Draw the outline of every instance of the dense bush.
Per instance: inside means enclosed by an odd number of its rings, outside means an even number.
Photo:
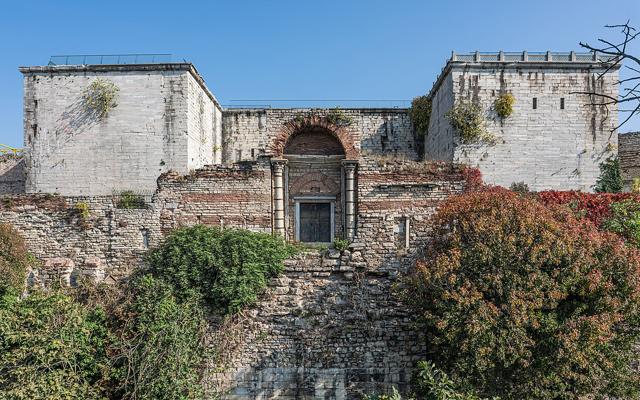
[[[417,393],[404,398],[406,400],[412,400],[416,399],[425,400],[483,400],[473,394],[461,390],[444,372],[440,370],[431,362],[422,361],[418,363],[418,372],[415,380]],[[383,394],[365,396],[364,400],[402,400],[403,398],[394,386],[391,395]]]
[[[203,300],[215,311],[232,312],[255,300],[258,293],[266,284],[266,280],[281,271],[283,259],[293,251],[283,240],[268,235],[236,230],[222,230],[200,226],[178,230],[169,236],[164,244],[150,255],[151,271],[138,274],[127,282],[112,286],[93,286],[84,284],[67,292],[28,292],[27,296],[17,296],[24,280],[25,265],[30,260],[18,235],[8,226],[0,225],[0,265],[4,276],[0,277],[5,288],[0,294],[0,399],[110,399],[149,400],[199,399],[203,397],[201,381],[204,361],[208,352],[204,344],[206,322]]]
[[[636,247],[640,247],[640,202],[632,199],[628,199],[621,202],[611,204],[611,216],[602,224],[603,228],[616,233],[623,237],[627,243]]]
[[[430,100],[426,94],[422,96],[416,97],[412,100],[411,106],[409,110],[409,116],[412,123],[416,132],[421,135],[426,136],[428,132],[430,117],[432,108],[432,104]]]
[[[115,386],[111,398],[148,400],[161,399],[202,399],[202,388],[200,382],[202,375],[202,364],[206,353],[203,340],[206,325],[203,312],[197,299],[189,298],[178,301],[173,294],[173,289],[168,283],[147,274],[135,278],[126,289],[126,293],[123,304],[116,305],[117,309],[112,314],[115,319],[112,324],[112,329],[116,338],[111,348]]]
[[[640,309],[640,257],[636,249],[626,246],[613,234],[600,231],[587,219],[578,219],[566,208],[546,207],[535,200],[504,190],[490,192],[474,192],[451,198],[439,211],[433,222],[437,239],[430,244],[407,286],[405,298],[425,323],[431,358],[457,382],[484,396],[499,396],[504,399],[573,399],[583,397],[608,395],[629,398],[638,395],[638,381],[630,363],[634,360],[633,346],[638,342]]]
[[[629,193],[588,193],[573,191],[545,191],[537,193],[537,199],[543,204],[548,206],[555,205],[564,205],[568,206],[575,212],[576,216],[587,218],[597,226],[601,226],[603,222],[611,217],[612,210],[611,205],[614,203],[626,200],[631,200],[640,201],[640,195]]]
[[[623,189],[623,181],[618,157],[611,157],[600,164],[600,175],[596,182],[594,189],[596,192],[613,193],[620,193]]]
[[[63,293],[49,293],[34,292],[23,299],[7,292],[0,300],[0,398],[17,400],[54,399],[105,399],[110,363],[106,351],[109,341],[109,334],[106,328],[106,316],[101,308],[87,309]]]
[[[221,229],[199,225],[176,230],[149,258],[152,273],[168,280],[176,290],[176,297],[181,298],[192,296],[194,289],[212,309],[232,313],[256,301],[258,295],[266,286],[268,279],[277,275],[282,271],[284,259],[293,254],[294,250],[280,237],[243,230]]]
[[[24,287],[27,271],[34,263],[34,259],[28,252],[22,236],[10,225],[5,223],[0,223],[0,295],[7,290],[21,291]]]

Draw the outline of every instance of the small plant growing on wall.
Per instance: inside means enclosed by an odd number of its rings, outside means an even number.
[[[119,89],[113,82],[102,78],[97,78],[84,90],[82,95],[85,108],[90,112],[95,113],[96,116],[101,119],[107,116],[110,111],[117,106],[117,101]]]
[[[117,203],[117,208],[122,209],[143,209],[148,208],[144,200],[143,196],[136,194],[132,191],[125,191],[120,194],[119,199]]]
[[[348,239],[340,238],[336,238],[333,243],[334,248],[339,251],[341,252],[347,250],[349,246],[350,242]]]
[[[77,202],[73,208],[73,213],[77,219],[77,222],[80,227],[87,230],[90,226],[89,219],[91,215],[89,204],[85,202]]]
[[[432,103],[425,94],[424,96],[415,97],[412,101],[411,106],[409,110],[409,116],[414,127],[416,132],[423,136],[427,136],[429,123],[432,107]]]
[[[504,93],[499,95],[495,101],[494,106],[495,111],[500,118],[508,118],[513,112],[513,106],[515,103],[515,98],[512,94],[508,93]]]
[[[340,126],[347,126],[352,125],[354,121],[352,117],[346,114],[341,108],[336,108],[329,111],[326,116],[326,119],[329,123]]]
[[[460,102],[451,108],[445,115],[462,140],[463,144],[468,144],[480,142],[493,143],[496,139],[491,133],[486,130],[484,117],[481,108],[476,104],[465,102]]]

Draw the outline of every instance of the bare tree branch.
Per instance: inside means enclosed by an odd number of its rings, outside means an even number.
[[[595,86],[592,90],[585,92],[571,92],[575,94],[588,95],[590,98],[588,106],[601,106],[606,107],[614,105],[627,104],[631,104],[630,108],[618,111],[628,112],[626,118],[616,127],[612,131],[616,130],[622,126],[634,117],[640,114],[640,81],[640,61],[640,57],[633,55],[628,52],[629,45],[632,41],[640,36],[640,32],[627,21],[625,24],[606,25],[605,27],[611,29],[619,30],[622,35],[620,42],[612,40],[600,38],[597,41],[603,46],[593,46],[585,42],[579,42],[580,46],[597,54],[601,54],[609,57],[603,57],[600,62],[605,71],[597,74],[597,79],[602,80],[606,75],[616,68],[620,67],[624,64],[630,63],[635,66],[625,65],[623,66],[638,75],[619,80],[616,83],[623,86],[620,93],[613,96],[609,94],[599,93]],[[630,86],[624,87],[625,83]]]

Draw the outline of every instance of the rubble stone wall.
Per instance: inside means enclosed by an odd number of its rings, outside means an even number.
[[[357,177],[357,237],[347,250],[307,250],[286,261],[284,274],[272,280],[266,292],[255,306],[243,312],[227,325],[224,336],[219,338],[216,323],[211,326],[212,343],[222,344],[224,352],[222,359],[210,362],[205,381],[210,398],[219,395],[228,399],[302,399],[306,398],[359,399],[363,393],[390,391],[392,386],[407,390],[417,361],[424,357],[426,344],[412,317],[400,302],[395,291],[400,278],[411,266],[420,248],[431,236],[429,220],[441,202],[464,189],[464,168],[457,165],[381,159],[374,160],[360,159]],[[30,249],[43,263],[29,278],[32,283],[46,286],[55,281],[72,286],[80,276],[110,283],[127,275],[135,268],[144,268],[143,256],[148,249],[158,245],[166,234],[177,227],[199,223],[216,226],[235,227],[267,232],[271,231],[271,170],[268,158],[252,162],[207,167],[186,175],[167,173],[159,179],[157,192],[148,200],[148,208],[136,210],[119,209],[115,197],[67,197],[39,194],[4,196],[0,202],[0,221],[12,223],[25,238]],[[79,204],[88,206],[89,216],[83,218]],[[409,220],[408,231],[396,229]]]

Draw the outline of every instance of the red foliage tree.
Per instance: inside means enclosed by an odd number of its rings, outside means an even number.
[[[430,358],[456,380],[485,396],[499,396],[503,399],[569,399],[608,395],[630,398],[638,394],[639,381],[631,366],[640,329],[640,255],[636,249],[626,246],[616,235],[598,230],[588,219],[578,218],[567,207],[545,206],[531,197],[521,196],[505,189],[469,193],[451,198],[441,208],[433,221],[436,238],[427,248],[404,292],[405,299],[425,324]],[[547,201],[553,195],[542,195]]]
[[[581,214],[598,226],[611,216],[611,204],[630,199],[640,201],[640,196],[632,193],[589,193],[573,191],[545,191],[537,193],[537,197],[540,202],[545,205],[568,205],[575,211]]]

